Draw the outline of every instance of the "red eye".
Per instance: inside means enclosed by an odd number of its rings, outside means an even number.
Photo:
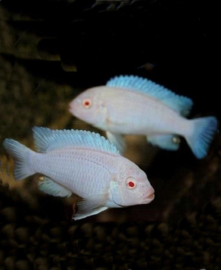
[[[129,187],[133,188],[135,186],[134,182],[131,181],[128,183]]]
[[[133,177],[129,177],[128,179],[127,177],[126,184],[129,189],[132,189],[136,187],[136,181]]]
[[[84,99],[82,103],[84,104],[82,105],[86,108],[89,108],[90,107],[92,103],[90,99]]]

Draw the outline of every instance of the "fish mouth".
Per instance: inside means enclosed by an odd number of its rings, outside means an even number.
[[[155,196],[155,192],[153,188],[151,188],[151,189],[148,193],[144,198],[144,201],[147,203],[149,203],[154,200]]]
[[[151,201],[155,198],[155,194],[154,193],[150,195],[146,198],[146,199],[150,201]]]
[[[78,111],[76,107],[76,103],[75,105],[72,101],[69,105],[69,112],[75,117],[80,119]]]
[[[69,104],[69,112],[74,115],[74,110],[72,102]]]

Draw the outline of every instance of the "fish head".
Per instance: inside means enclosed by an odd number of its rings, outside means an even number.
[[[130,161],[125,158],[121,157],[123,160],[123,162],[119,162],[119,173],[117,173],[111,182],[110,189],[110,196],[112,201],[119,207],[124,207],[134,205],[143,204],[147,204],[154,200],[154,190],[149,181],[145,172],[140,169],[137,165]]]
[[[103,87],[101,86],[102,87],[97,87],[91,88],[87,90],[80,94],[70,102],[69,106],[69,110],[71,114],[72,114],[76,117],[92,125],[98,127],[105,130],[105,126],[107,111],[104,100],[102,98],[102,93]]]

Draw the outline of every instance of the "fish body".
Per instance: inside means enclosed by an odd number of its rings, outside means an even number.
[[[97,134],[85,131],[63,130],[54,130],[34,127],[34,137],[36,146],[39,152],[35,152],[15,141],[10,139],[4,140],[4,146],[8,152],[12,155],[15,160],[15,170],[14,174],[16,179],[22,179],[36,173],[44,174],[43,181],[39,181],[39,189],[49,194],[56,196],[69,196],[73,193],[83,198],[83,201],[78,204],[78,213],[74,218],[79,219],[96,214],[111,207],[122,207],[137,204],[143,204],[151,202],[154,198],[154,191],[147,178],[146,174],[135,164],[129,160],[121,156],[115,147],[103,137]]]
[[[75,116],[107,132],[107,137],[120,149],[124,147],[121,135],[132,134],[143,135],[147,136],[148,142],[168,150],[177,150],[179,147],[178,135],[184,137],[197,158],[202,158],[206,155],[210,143],[217,128],[217,119],[214,117],[207,117],[190,120],[186,118],[192,107],[193,103],[191,99],[177,95],[165,88],[148,80],[134,76],[121,76],[112,79],[104,86],[91,88],[85,91],[75,98],[70,104],[70,112]],[[86,101],[89,106],[84,106]]]
[[[98,96],[103,102],[103,106],[105,106],[105,112],[102,114],[98,114],[99,121],[93,121],[92,117],[88,117],[87,121],[99,128],[103,130],[115,133],[144,135],[172,133],[178,134],[180,132],[186,132],[186,125],[188,121],[164,104],[158,100],[144,94],[125,89],[109,87],[96,87],[89,90],[92,96]],[[73,104],[73,114],[81,118],[81,112],[75,111],[75,107]]]

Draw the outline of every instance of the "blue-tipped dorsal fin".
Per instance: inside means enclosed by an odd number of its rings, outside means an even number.
[[[142,93],[150,96],[154,98],[159,100],[172,109],[180,114],[184,116],[187,116],[190,112],[193,105],[193,104],[192,100],[186,97],[177,95],[168,89],[162,86],[155,83],[150,80],[136,76],[119,76],[111,79],[107,82],[106,86],[112,87],[116,87],[128,89]]]
[[[107,139],[97,133],[81,130],[52,130],[48,128],[38,127],[34,127],[33,129],[35,145],[39,152],[47,152],[63,148],[79,147],[84,148],[95,149],[111,153],[119,156],[119,152],[114,145],[110,143]]]

